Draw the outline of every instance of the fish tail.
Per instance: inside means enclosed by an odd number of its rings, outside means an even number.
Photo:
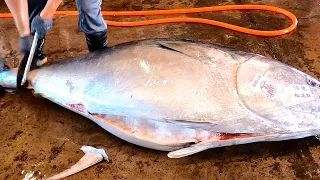
[[[2,95],[6,92],[14,92],[16,88],[16,78],[15,80],[16,75],[16,71],[15,69],[11,69],[6,63],[6,61],[2,58],[0,58],[0,96],[4,96]]]
[[[0,73],[9,69],[9,68],[6,64],[4,59],[0,58]],[[1,82],[0,84],[0,96],[1,96],[5,93],[5,89],[2,85],[1,87]],[[2,82],[2,77],[0,74],[0,79]]]
[[[4,59],[0,58],[0,72],[9,70],[10,69],[8,65],[6,64]]]

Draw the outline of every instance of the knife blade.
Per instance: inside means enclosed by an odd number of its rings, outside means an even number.
[[[35,52],[37,47],[38,39],[38,35],[39,34],[35,33],[33,41],[30,52],[26,53],[23,58],[21,62],[20,63],[18,70],[17,77],[17,87],[20,88],[25,87],[26,85],[26,79],[28,74],[30,70],[31,63],[32,63]]]

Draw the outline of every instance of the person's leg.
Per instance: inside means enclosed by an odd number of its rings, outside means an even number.
[[[92,52],[97,50],[102,49],[107,47],[107,26],[101,12],[101,6],[102,0],[76,0],[77,7],[79,14],[78,26],[79,30],[85,33],[86,41],[89,51]]]
[[[46,6],[47,0],[28,0],[29,18],[29,20],[30,26],[32,21],[44,8]],[[46,55],[43,51],[43,47],[45,42],[45,38],[38,40],[38,47],[35,53],[35,60],[37,61],[33,61],[33,65],[40,66],[44,64],[47,60]],[[34,64],[35,63],[37,64]]]

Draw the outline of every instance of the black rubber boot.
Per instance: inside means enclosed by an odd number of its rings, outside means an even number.
[[[107,47],[107,35],[106,31],[102,31],[104,32],[100,32],[92,34],[85,34],[86,38],[86,40],[88,48],[89,51],[92,52],[102,49],[103,49]]]

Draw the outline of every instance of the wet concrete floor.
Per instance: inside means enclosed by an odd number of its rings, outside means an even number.
[[[160,152],[136,146],[126,142],[110,134],[89,120],[44,99],[37,99],[29,92],[16,94],[6,94],[0,100],[0,179],[23,179],[27,172],[34,171],[38,178],[44,175],[48,177],[65,169],[76,163],[83,154],[79,148],[83,145],[89,145],[105,149],[112,162],[103,162],[66,179],[205,179],[320,179],[320,142],[313,137],[297,140],[279,142],[259,143],[220,148],[208,150],[192,156],[180,159],[169,159],[166,152]],[[109,46],[134,40],[169,37],[193,39],[260,54],[280,60],[320,79],[320,62],[319,58],[320,50],[320,2],[315,0],[283,0],[279,1],[269,0],[218,0],[214,1],[204,0],[135,0],[103,1],[102,10],[144,10],[198,7],[233,4],[258,4],[273,5],[289,10],[297,16],[299,21],[298,27],[294,32],[284,36],[265,38],[247,35],[212,26],[196,24],[186,24],[182,23],[128,28],[110,26],[108,30]],[[83,34],[78,31],[77,24],[77,17],[58,16],[54,22],[54,28],[47,36],[45,51],[48,55],[49,61],[73,58],[88,52]],[[267,30],[283,28],[291,23],[276,14],[253,11],[249,12],[236,12],[228,12],[192,14],[179,16],[209,18],[247,27]],[[19,52],[19,39],[12,19],[0,19],[0,57],[5,58],[10,67],[16,67],[21,56]],[[58,10],[76,10],[75,1],[64,1]],[[9,12],[2,0],[0,6],[0,12]],[[129,18],[105,17],[110,20],[133,20]],[[141,17],[137,19],[148,19],[148,17]]]

